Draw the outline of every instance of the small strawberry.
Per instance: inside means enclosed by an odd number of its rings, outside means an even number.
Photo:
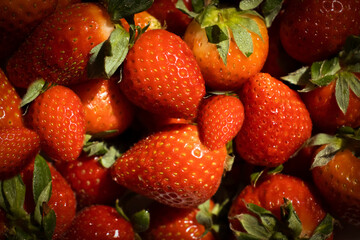
[[[244,109],[243,105],[237,96],[233,95],[215,95],[207,98],[202,102],[199,108],[198,113],[197,119],[196,121],[198,125],[200,138],[205,146],[212,150],[220,148],[224,146],[237,135],[243,123],[244,119]]]
[[[198,63],[205,80],[206,85],[209,89],[222,91],[237,90],[247,79],[260,71],[264,65],[268,52],[268,44],[269,40],[266,26],[264,20],[258,14],[247,11],[239,11],[234,8],[220,8],[210,5],[203,10],[188,26],[183,38],[192,51]]]
[[[70,89],[60,85],[51,87],[41,94],[32,102],[26,115],[26,124],[37,133],[39,134],[41,142],[41,148],[51,159],[58,161],[72,161],[77,159],[81,152],[85,136],[86,125],[85,124],[85,118],[83,106],[79,97]]]
[[[152,15],[147,11],[142,11],[144,12],[141,12],[134,14],[134,18],[133,18],[135,26],[140,28],[142,29],[149,25],[146,29],[147,30],[159,29],[161,28],[161,24],[157,18]],[[122,25],[126,31],[129,31],[130,27],[127,21],[123,18],[120,20]]]
[[[118,239],[127,240],[131,240],[135,239],[135,234],[131,224],[118,214],[115,208],[109,206],[101,205],[93,205],[88,207],[81,210],[76,216],[68,230],[65,234],[62,240],[86,240],[90,239],[97,240]]]
[[[211,151],[202,144],[198,135],[198,130],[196,126],[187,124],[180,124],[178,125],[171,125],[165,129],[140,140],[121,156],[120,156],[112,167],[112,176],[118,183],[138,193],[160,202],[174,207],[187,208],[198,206],[214,195],[220,183],[227,155],[225,146],[218,150]]]
[[[184,118],[190,119],[195,117],[198,105],[205,94],[205,87],[203,77],[191,51],[185,43],[179,36],[162,29],[146,31],[138,39],[130,50],[125,60],[123,68],[123,77],[120,83],[120,86],[125,95],[136,105],[151,112],[165,115],[169,117]]]
[[[114,204],[116,199],[117,198],[121,197],[125,190],[122,186],[118,185],[111,177],[110,173],[110,169],[103,167],[99,161],[99,157],[95,156],[86,156],[86,154],[82,154],[76,161],[61,163],[55,165],[57,169],[68,182],[76,194],[78,209],[95,204]]]
[[[9,81],[2,69],[0,69],[0,116],[1,114],[0,121],[0,128],[7,127],[19,127],[23,126],[22,118],[22,114],[20,108],[21,99],[14,88]]]
[[[245,111],[245,119],[240,131],[235,139],[235,147],[237,151],[243,159],[255,165],[268,166],[272,167],[283,163],[288,160],[305,141],[311,136],[312,128],[312,124],[309,113],[297,92],[291,89],[282,82],[265,73],[259,73],[252,77],[244,84],[239,93],[240,99],[244,105]]]
[[[300,1],[296,1],[288,1],[284,8],[284,13],[281,19],[280,28],[280,37],[283,45],[288,54],[299,61],[309,64],[313,62],[323,60],[330,57],[335,54],[340,50],[346,39],[350,35],[360,35],[360,1],[356,0],[339,0],[335,1],[319,0],[304,0]]]
[[[91,135],[112,130],[116,132],[105,136],[109,137],[118,135],[125,131],[131,125],[134,115],[134,107],[119,89],[116,83],[116,78],[113,76],[111,80],[103,79],[95,79],[70,87],[80,98],[84,107],[86,124],[86,132]]]
[[[29,162],[33,160],[36,155],[40,150],[40,139],[38,135],[33,131],[23,127],[12,127],[10,128],[1,128],[0,131],[0,179],[8,178],[14,176],[20,172]]]
[[[295,177],[278,173],[279,174],[272,174],[260,179],[255,186],[252,184],[248,185],[243,189],[232,203],[229,213],[229,218],[235,234],[239,237],[245,235],[247,231],[249,237],[259,237],[250,239],[272,239],[273,236],[282,236],[282,239],[308,239],[312,236],[316,236],[320,239],[332,239],[332,226],[333,222],[331,217],[327,215],[317,196],[315,195],[311,186],[305,182]],[[257,223],[257,217],[269,219],[261,222],[265,225]]]

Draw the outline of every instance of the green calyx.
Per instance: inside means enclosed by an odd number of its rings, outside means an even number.
[[[332,234],[333,228],[334,220],[330,215],[326,215],[322,221],[319,224],[311,237],[307,238],[300,237],[302,229],[302,224],[292,205],[291,201],[285,198],[284,199],[284,204],[280,207],[281,213],[281,218],[279,219],[269,211],[261,207],[251,203],[245,203],[247,208],[252,213],[250,214],[243,213],[232,217],[239,221],[244,230],[245,231],[239,231],[232,228],[235,235],[238,240],[281,240],[303,240],[307,239],[311,240],[320,239],[327,239]]]
[[[335,95],[337,103],[342,112],[346,114],[348,108],[350,95],[350,90],[358,97],[360,97],[360,79],[355,75],[360,73],[360,37],[354,36],[349,36],[342,50],[338,55],[333,58],[322,61],[315,62],[310,66],[303,67],[281,78],[283,80],[295,85],[301,86],[303,88],[299,92],[307,92],[313,90],[318,87],[323,87],[336,80]]]

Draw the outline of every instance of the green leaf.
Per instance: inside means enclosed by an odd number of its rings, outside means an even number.
[[[241,0],[239,4],[239,8],[242,10],[251,10],[256,8],[264,1],[262,0]]]
[[[333,217],[329,214],[328,213],[316,228],[313,234],[309,240],[319,240],[328,239],[329,236],[333,233],[334,223],[335,221]]]
[[[106,153],[101,157],[100,162],[102,166],[106,168],[110,168],[121,155],[121,154],[114,146],[110,146],[110,147]]]
[[[52,239],[56,224],[56,217],[55,212],[52,208],[50,211],[50,212],[45,215],[44,214],[43,221],[43,226],[44,232],[46,239],[50,240]]]
[[[282,7],[284,0],[265,0],[265,1],[261,8],[262,13],[264,17],[266,26],[269,28],[272,24],[272,23],[280,11]]]
[[[146,10],[153,4],[154,0],[110,0],[108,6],[108,11],[111,17],[111,18],[114,22],[118,22],[121,18],[123,18],[131,16],[135,14]]]
[[[344,72],[340,75],[346,79],[348,83],[350,88],[355,95],[359,98],[360,98],[360,80],[352,73],[348,72]]]
[[[87,71],[88,77],[92,79],[97,78],[110,78],[115,72],[119,67],[124,60],[128,52],[129,48],[129,34],[126,30],[121,27],[118,27],[110,34],[110,38],[94,47],[91,51],[91,56],[88,63],[87,67]]]
[[[100,156],[105,154],[108,150],[108,148],[105,142],[99,141],[92,141],[85,144],[82,150],[88,154],[88,156]]]
[[[37,201],[35,202],[36,204],[34,212],[34,218],[36,222],[40,225],[42,224],[43,209],[43,205],[47,203],[48,202],[50,198],[49,196],[51,195],[52,184],[50,181],[43,189],[39,196],[38,197]]]
[[[336,136],[328,134],[323,133],[319,133],[310,138],[307,143],[307,146],[316,146],[323,145],[331,143],[335,144],[338,143],[338,139],[339,140]]]
[[[249,203],[245,205],[246,206],[248,210],[256,214],[260,219],[263,227],[264,226],[268,232],[275,232],[273,231],[277,228],[278,222],[278,221],[274,215],[273,216],[272,212],[255,204]]]
[[[250,32],[249,33],[246,29],[239,25],[235,24],[232,24],[229,26],[232,31],[235,42],[241,52],[247,57],[249,57],[253,52],[253,41]]]
[[[327,145],[326,145],[324,149],[323,149],[316,155],[312,164],[311,169],[318,167],[324,166],[333,159],[337,152],[338,152],[341,150],[341,146],[334,144],[329,144]]]
[[[135,213],[131,216],[131,222],[135,232],[139,233],[144,232],[149,228],[150,222],[150,213],[146,210],[142,210]]]
[[[198,208],[201,210],[197,212],[196,216],[197,222],[204,226],[205,230],[203,234],[202,233],[202,237],[206,235],[211,229],[213,225],[212,214],[210,211],[210,202],[208,199],[207,201],[199,205]]]
[[[46,86],[46,83],[42,78],[31,83],[28,88],[27,91],[22,99],[21,104],[20,102],[20,107],[23,107],[28,104],[34,100],[42,93],[45,86]]]
[[[226,26],[222,27],[218,25],[212,25],[214,26],[205,27],[205,29],[207,36],[209,42],[215,44],[216,44],[217,48],[218,51],[225,65],[226,65],[227,61],[227,56],[229,49],[230,40],[229,39],[229,34],[228,30]]]
[[[199,13],[204,9],[205,5],[204,0],[191,0],[193,10],[195,13]]]
[[[295,239],[301,234],[302,230],[302,224],[297,214],[296,213],[290,200],[286,199],[284,199],[284,205],[282,205],[280,209],[281,211],[281,217],[284,222],[286,222],[288,230],[291,235],[292,239]]]
[[[340,74],[336,82],[335,91],[335,95],[336,101],[339,107],[345,115],[349,104],[350,93],[349,84],[344,74]]]
[[[2,192],[6,207],[5,210],[13,216],[15,217],[22,218],[27,216],[28,215],[26,211],[25,211],[23,207],[25,200],[25,194],[26,188],[19,174],[16,176],[2,181]]]
[[[189,16],[193,18],[196,18],[198,16],[197,11],[198,10],[194,8],[194,12],[193,12],[188,9],[183,1],[184,0],[178,0],[175,6],[178,9]]]
[[[35,159],[34,165],[33,178],[33,198],[35,203],[37,203],[39,198],[41,194],[43,194],[44,189],[48,188],[50,183],[49,195],[45,196],[41,196],[45,199],[45,203],[46,202],[50,199],[51,195],[51,185],[52,179],[50,170],[48,165],[46,161],[42,156],[38,155],[37,155]]]
[[[233,17],[238,17],[238,21],[234,20],[234,22],[237,22],[244,28],[248,31],[253,33],[257,35],[263,40],[258,23],[253,19],[246,16],[245,13],[246,12],[240,12],[239,11],[238,16],[234,15],[235,16]],[[231,18],[230,21],[232,20]]]
[[[243,227],[247,233],[255,237],[257,237],[261,239],[268,239],[271,235],[271,233],[260,223],[259,222],[257,218],[249,214],[241,214],[236,217],[240,222]]]
[[[339,59],[336,57],[331,59],[317,62],[314,62],[311,66],[311,82],[319,86],[325,86],[329,84],[330,82],[336,78],[336,74],[341,68],[339,63]]]
[[[306,66],[307,67],[303,67],[295,71],[290,73],[286,76],[281,77],[281,79],[295,85],[300,86],[306,86],[309,82],[310,78],[311,80],[310,68]]]
[[[339,56],[343,66],[344,65],[350,67],[354,65],[358,65],[360,61],[360,36],[350,35],[346,40],[342,51],[340,51]]]

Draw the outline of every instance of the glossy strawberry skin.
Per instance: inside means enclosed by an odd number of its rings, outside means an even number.
[[[245,119],[242,127],[235,139],[235,144],[236,150],[243,159],[254,165],[267,166],[276,166],[283,163],[311,136],[312,128],[312,124],[309,113],[297,92],[291,89],[280,81],[265,73],[259,73],[247,81],[240,90],[239,95],[240,99],[244,105],[245,111]]]
[[[41,142],[41,148],[49,157],[56,161],[73,161],[78,158],[82,150],[86,130],[84,109],[80,99],[71,89],[60,85],[57,85],[47,90],[36,98],[34,102],[32,102],[28,112],[25,117],[26,119],[26,124],[32,129],[39,134]]]
[[[86,66],[90,57],[90,50],[97,45],[107,39],[114,28],[105,9],[98,5],[93,3],[78,3],[57,11],[40,24],[10,59],[7,65],[8,78],[12,82],[14,86],[25,88],[32,82],[41,77],[46,81],[66,85],[74,84],[86,80],[87,78]]]
[[[288,1],[284,10],[284,14],[281,21],[280,34],[281,41],[288,54],[299,61],[310,64],[315,61],[323,60],[338,52],[349,35],[360,35],[360,1],[356,0],[351,0],[329,1],[323,0],[319,1],[315,0],[297,0],[295,1]]]
[[[169,117],[185,118],[190,119],[195,117],[198,105],[205,94],[205,86],[203,78],[197,63],[191,51],[179,36],[164,30],[161,29],[148,31],[141,35],[129,52],[125,60],[123,70],[123,77],[120,86],[125,95],[136,105],[144,109],[154,113],[165,115]]]
[[[330,213],[332,214],[345,224],[350,224],[356,226],[360,226],[360,194],[360,190],[357,182],[360,182],[359,166],[360,168],[359,159],[348,149],[338,152],[335,156],[327,165],[313,168],[311,172],[313,181],[318,190],[323,198],[325,203],[329,206]],[[321,150],[324,147],[320,147],[317,152]]]
[[[32,160],[40,150],[40,140],[39,136],[35,132],[24,127],[11,127],[7,128],[1,128],[0,131],[0,179],[3,179],[11,177],[21,172],[21,171],[26,165],[32,161]]]
[[[170,206],[184,208],[195,207],[208,199],[214,195],[220,183],[225,161],[227,156],[225,147],[215,151],[211,151],[202,144],[199,138],[197,127],[193,125],[184,124],[172,125],[162,131],[157,132],[141,140],[121,156],[112,167],[112,176],[118,183],[136,192]]]
[[[316,227],[325,216],[326,213],[320,201],[313,191],[312,186],[303,181],[298,178],[289,175],[279,174],[270,175],[256,184],[256,186],[248,185],[244,188],[232,203],[229,213],[229,218],[231,218],[238,214],[250,212],[246,209],[245,203],[252,203],[271,211],[280,220],[280,206],[284,204],[284,198],[290,200],[303,226],[301,236],[311,236]],[[231,220],[233,225],[237,230],[241,230],[241,226],[236,219]]]
[[[98,157],[89,157],[83,153],[76,161],[57,164],[55,165],[57,169],[68,182],[76,194],[78,206],[78,210],[94,204],[114,204],[116,199],[120,197],[125,192],[125,188],[119,185],[111,178],[110,169],[104,168],[100,163]]]
[[[132,122],[134,115],[134,107],[124,95],[118,87],[116,83],[117,79],[114,77],[109,80],[105,79],[95,79],[70,87],[80,98],[84,107],[86,123],[86,132],[93,135],[99,133],[111,130],[117,130],[114,134],[107,135],[107,137],[112,137],[120,134],[128,128]]]
[[[244,119],[244,109],[243,105],[239,99],[235,96],[220,95],[216,95],[205,99],[200,106],[198,113],[197,120],[199,131],[200,138],[205,146],[212,150],[220,148],[224,146],[237,135],[243,123]]]
[[[21,100],[15,89],[9,81],[2,69],[0,69],[0,116],[1,114],[0,123],[0,128],[7,127],[19,127],[23,126],[22,117],[20,106]]]
[[[114,239],[131,240],[135,239],[134,232],[131,224],[121,217],[113,207],[102,205],[92,205],[78,212],[74,220],[62,240],[85,240],[89,239],[100,240]]]

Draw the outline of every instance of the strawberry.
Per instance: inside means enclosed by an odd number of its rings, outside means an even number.
[[[165,25],[167,30],[181,36],[183,35],[188,25],[191,21],[191,17],[184,13],[178,9],[176,7],[177,0],[154,0],[152,5],[147,11],[159,20],[164,27]],[[188,10],[192,10],[191,0],[185,0],[184,2]]]
[[[116,198],[120,197],[124,193],[125,189],[112,180],[109,169],[102,166],[99,161],[99,157],[95,156],[90,156],[90,157],[83,153],[76,161],[57,164],[55,165],[57,169],[68,182],[76,194],[78,209],[95,204],[111,204],[115,203]]]
[[[198,130],[196,126],[187,124],[180,124],[178,125],[171,125],[165,129],[140,140],[121,156],[116,161],[112,167],[112,176],[117,182],[133,191],[170,206],[184,208],[194,207],[205,201],[215,194],[221,180],[227,155],[225,146],[218,150],[211,151],[202,144],[198,135]]]
[[[62,240],[83,240],[92,239],[97,240],[114,239],[131,240],[135,239],[135,235],[131,224],[118,214],[115,208],[109,206],[101,205],[92,205],[78,212],[70,227],[66,233]]]
[[[142,11],[144,12],[141,12],[134,14],[134,18],[133,18],[135,26],[139,27],[142,29],[149,25],[146,30],[159,29],[161,28],[161,24],[157,18],[156,18],[147,11]],[[122,25],[126,31],[129,31],[130,27],[128,23],[125,19],[126,18],[123,18],[120,20]]]
[[[45,19],[32,33],[10,59],[7,65],[8,79],[17,87],[26,88],[30,83],[39,78],[43,78],[47,82],[53,82],[61,84],[74,84],[82,81],[87,80],[86,69],[90,56],[90,50],[97,45],[108,39],[110,34],[115,29],[106,10],[95,3],[79,3],[73,4],[68,7],[55,12]]]
[[[198,105],[205,94],[205,89],[204,80],[192,53],[185,43],[179,36],[162,29],[146,31],[138,39],[130,50],[125,60],[123,68],[123,77],[120,83],[120,87],[129,100],[143,109],[170,117],[191,119],[195,117]]]
[[[181,209],[168,206],[160,204],[154,204],[150,209],[150,219],[151,219],[149,228],[144,234],[144,240],[154,240],[158,239],[167,240],[195,239],[212,240],[216,239],[213,233],[209,232],[205,233],[205,229],[204,225],[200,224],[197,219],[198,214],[201,210],[198,208]],[[211,201],[212,206],[213,208],[213,202]]]
[[[268,52],[268,35],[266,26],[264,22],[257,14],[246,11],[239,11],[234,8],[227,8],[219,9],[210,5],[196,18],[189,24],[183,38],[192,51],[199,65],[207,87],[213,90],[225,91],[236,90],[250,77],[259,72],[262,68],[265,62]]]
[[[236,96],[232,95],[214,95],[205,99],[200,106],[198,112],[197,120],[199,131],[200,138],[205,146],[212,150],[220,148],[224,146],[237,135],[243,123],[244,119],[244,109],[243,105],[240,100]]]
[[[311,136],[312,128],[312,124],[309,113],[297,92],[291,89],[282,82],[265,73],[259,73],[252,77],[244,84],[239,93],[240,99],[244,105],[245,111],[245,119],[240,131],[235,138],[235,147],[237,151],[243,159],[255,165],[268,166],[272,167],[283,163],[288,160],[305,141]]]
[[[309,238],[314,235],[319,234],[320,239],[332,239],[332,225],[333,221],[328,217],[320,201],[313,191],[312,186],[298,178],[288,175],[279,173],[277,174],[272,174],[260,179],[255,185],[251,184],[246,186],[233,201],[229,213],[229,218],[234,231],[235,235],[239,236],[243,234],[245,229],[252,237],[257,225],[254,223],[250,226],[247,221],[252,220],[251,216],[266,217],[269,221],[263,221],[265,229],[255,234],[262,239],[271,239],[266,237],[274,236],[276,231],[282,234],[282,239],[298,239]],[[297,218],[287,218],[285,214],[296,214]],[[324,228],[327,232],[321,232]],[[322,223],[326,225],[318,225]]]
[[[60,85],[50,87],[50,88],[41,94],[32,102],[26,115],[26,124],[32,129],[39,134],[41,143],[41,148],[51,159],[58,161],[75,161],[80,155],[85,137],[85,130],[86,130],[84,109],[80,99],[71,89]]]
[[[347,225],[360,226],[360,202],[359,187],[357,183],[360,179],[360,175],[358,170],[360,166],[358,157],[360,140],[359,129],[352,129],[347,127],[345,128],[340,128],[336,134],[332,135],[320,133],[312,137],[311,144],[317,147],[315,154],[311,172],[314,183],[329,208],[330,213],[331,213],[342,222]]]
[[[336,1],[318,0],[303,0],[301,1],[288,1],[284,9],[284,13],[281,19],[280,28],[280,37],[283,45],[288,54],[299,61],[308,64],[317,61],[323,60],[337,53],[345,42],[346,38],[350,35],[360,35],[360,5],[358,0],[340,0]]]
[[[80,98],[84,107],[86,124],[86,132],[93,135],[99,133],[114,130],[115,132],[105,136],[109,137],[113,137],[120,134],[127,129],[133,120],[134,112],[134,107],[119,89],[116,83],[116,78],[113,76],[111,80],[103,79],[96,79],[85,82],[72,87],[71,88]]]
[[[65,179],[55,168],[51,163],[47,163],[49,167],[51,175],[52,189],[51,195],[50,199],[47,204],[50,209],[54,210],[56,217],[56,224],[53,236],[53,239],[61,239],[61,236],[66,229],[68,228],[75,216],[77,203],[76,202],[75,194],[68,183]],[[26,191],[25,204],[25,208],[27,212],[34,212],[35,204],[32,196],[33,196],[32,186],[34,169],[34,162],[32,162],[21,172],[21,176],[26,187],[30,191]]]
[[[20,108],[21,99],[14,88],[9,81],[1,68],[0,71],[0,116],[1,114],[0,121],[0,128],[7,127],[19,127],[23,126],[22,118],[22,114]]]
[[[20,172],[36,155],[40,149],[40,138],[35,132],[24,127],[12,127],[8,128],[1,128],[0,131],[0,179],[8,178],[14,176]]]

